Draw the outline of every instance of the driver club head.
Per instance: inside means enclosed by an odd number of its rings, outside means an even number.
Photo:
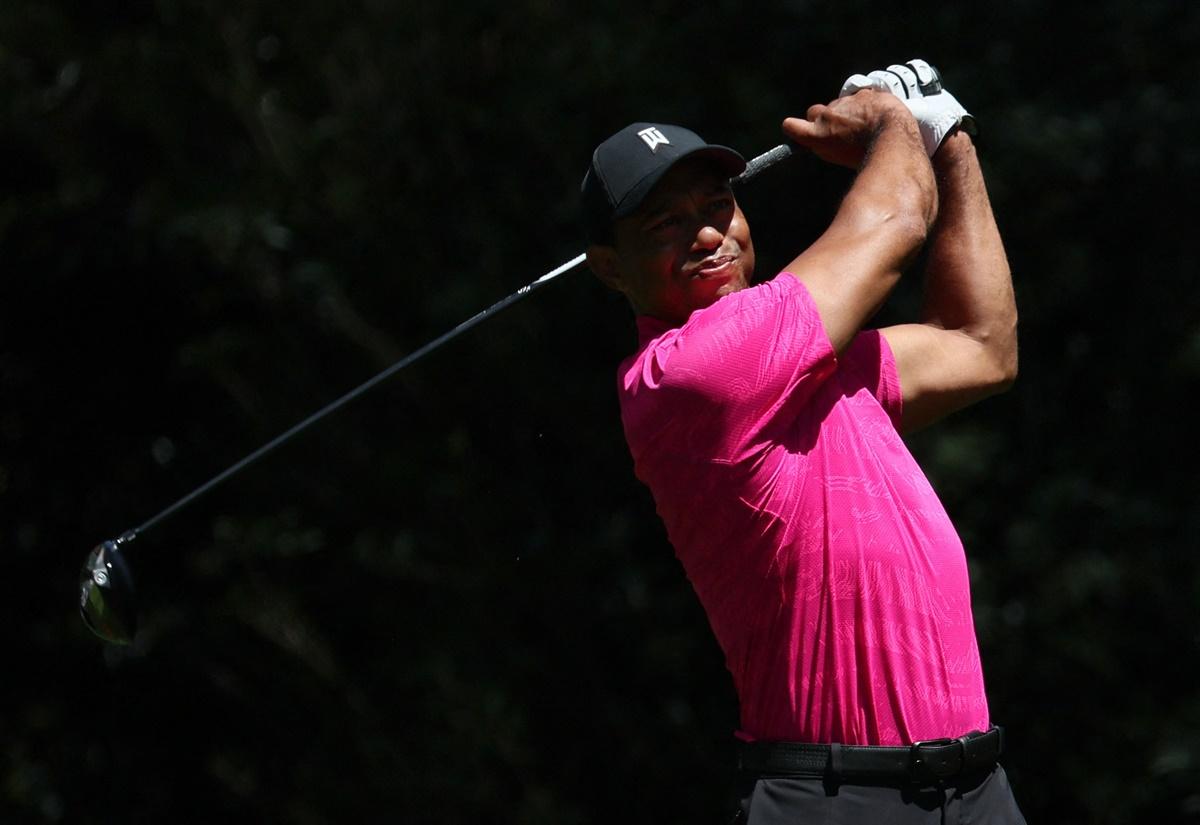
[[[107,540],[96,546],[89,554],[80,571],[80,614],[87,627],[102,639],[113,644],[128,645],[132,643],[137,627],[137,614],[133,579],[120,548],[120,540]]]

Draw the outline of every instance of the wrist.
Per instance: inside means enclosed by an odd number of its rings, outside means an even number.
[[[919,134],[919,123],[907,106],[897,98],[889,94],[879,93],[879,106],[873,114],[874,124],[871,134],[877,136],[887,131],[895,129],[915,132]]]
[[[957,127],[945,137],[931,159],[936,170],[969,160],[975,155],[975,149],[972,137],[965,131]]]

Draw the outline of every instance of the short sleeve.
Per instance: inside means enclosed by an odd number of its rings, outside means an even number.
[[[878,330],[866,330],[859,333],[839,359],[844,384],[848,393],[858,389],[865,389],[875,397],[888,415],[896,429],[900,429],[902,410],[902,394],[894,355],[884,335]]]

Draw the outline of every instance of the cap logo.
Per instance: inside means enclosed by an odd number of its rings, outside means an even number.
[[[657,127],[649,127],[636,133],[648,146],[652,153],[656,151],[657,146],[661,144],[670,145],[670,141],[666,137]]]

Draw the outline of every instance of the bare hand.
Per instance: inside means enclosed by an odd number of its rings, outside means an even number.
[[[871,89],[865,89],[849,96],[837,98],[828,104],[817,104],[807,109],[806,118],[787,118],[783,123],[783,132],[791,142],[807,148],[823,160],[856,169],[860,165],[874,137],[888,125],[894,123],[907,124],[915,133],[917,127],[912,115],[900,100],[893,95]]]

